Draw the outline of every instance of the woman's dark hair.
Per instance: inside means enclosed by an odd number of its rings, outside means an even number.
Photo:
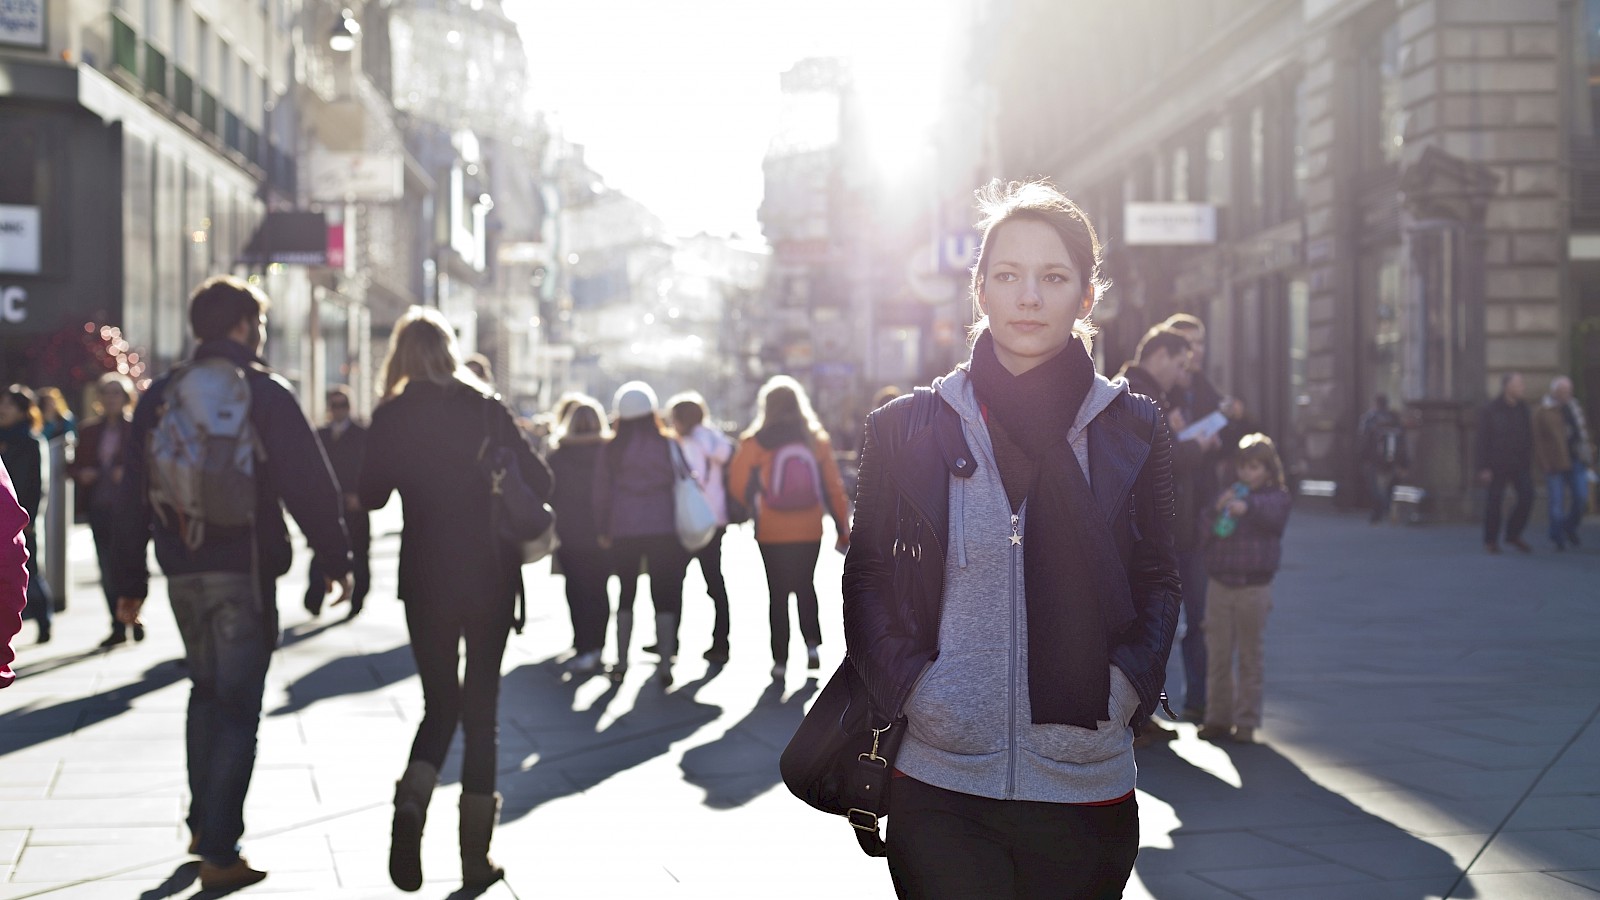
[[[1168,328],[1158,326],[1147,331],[1137,346],[1135,356],[1136,363],[1143,364],[1149,354],[1159,351],[1164,351],[1173,356],[1181,354],[1191,349],[1189,339],[1178,331]]]
[[[991,246],[1001,226],[1016,219],[1029,219],[1045,223],[1057,233],[1084,283],[1085,289],[1093,292],[1095,304],[1110,285],[1102,273],[1102,246],[1095,230],[1083,210],[1047,180],[1003,183],[995,178],[976,192],[978,206],[984,217],[976,226],[982,234],[978,257],[971,271],[970,291],[975,310],[985,282]],[[1087,315],[1075,332],[1087,341],[1097,332]]]
[[[223,339],[243,320],[255,324],[271,303],[261,291],[242,279],[229,275],[210,277],[198,287],[191,296],[189,311],[191,328],[197,340],[202,342]]]
[[[1235,458],[1236,465],[1249,461],[1260,462],[1267,469],[1269,486],[1281,488],[1285,486],[1285,481],[1282,463],[1272,440],[1267,435],[1260,433],[1252,433],[1241,438]]]
[[[38,431],[43,425],[42,418],[34,392],[27,386],[20,384],[12,384],[6,388],[0,399],[9,400],[29,423],[31,431]]]

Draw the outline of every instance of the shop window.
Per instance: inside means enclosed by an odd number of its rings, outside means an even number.
[[[1296,427],[1304,427],[1310,405],[1309,386],[1309,320],[1310,292],[1308,282],[1303,278],[1296,278],[1290,281],[1288,289],[1288,345],[1291,416]]]
[[[1409,390],[1407,358],[1412,329],[1408,327],[1410,316],[1402,281],[1401,249],[1397,244],[1368,251],[1361,258],[1360,275],[1363,315],[1361,329],[1365,345],[1366,395],[1382,392],[1396,399],[1411,399],[1418,395],[1415,390]]]
[[[1405,114],[1401,99],[1400,41],[1398,23],[1392,22],[1376,34],[1374,39],[1366,45],[1365,58],[1360,68],[1361,90],[1362,143],[1364,147],[1363,166],[1367,170],[1398,166],[1403,153]]]

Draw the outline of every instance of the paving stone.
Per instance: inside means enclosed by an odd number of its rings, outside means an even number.
[[[1474,896],[1499,900],[1595,900],[1597,891],[1546,873],[1522,873],[1518,874],[1504,874],[1470,875],[1464,883],[1459,896]]]

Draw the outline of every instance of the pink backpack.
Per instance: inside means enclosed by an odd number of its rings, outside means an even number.
[[[762,493],[764,504],[769,509],[783,511],[807,510],[821,504],[823,500],[820,471],[812,447],[804,443],[794,442],[779,447],[773,457],[770,483]]]

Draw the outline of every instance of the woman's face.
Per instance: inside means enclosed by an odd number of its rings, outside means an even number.
[[[14,426],[23,419],[23,414],[9,395],[8,395],[0,398],[0,428],[8,428]]]
[[[988,318],[998,360],[1014,375],[1019,375],[1049,360],[1071,341],[1075,321],[1090,314],[1093,298],[1085,273],[1078,269],[1056,231],[1043,221],[1021,218],[1001,224],[990,247],[978,298],[980,309]]]
[[[105,413],[109,417],[119,417],[127,402],[127,397],[121,388],[113,385],[106,385],[99,388],[98,396]]]

